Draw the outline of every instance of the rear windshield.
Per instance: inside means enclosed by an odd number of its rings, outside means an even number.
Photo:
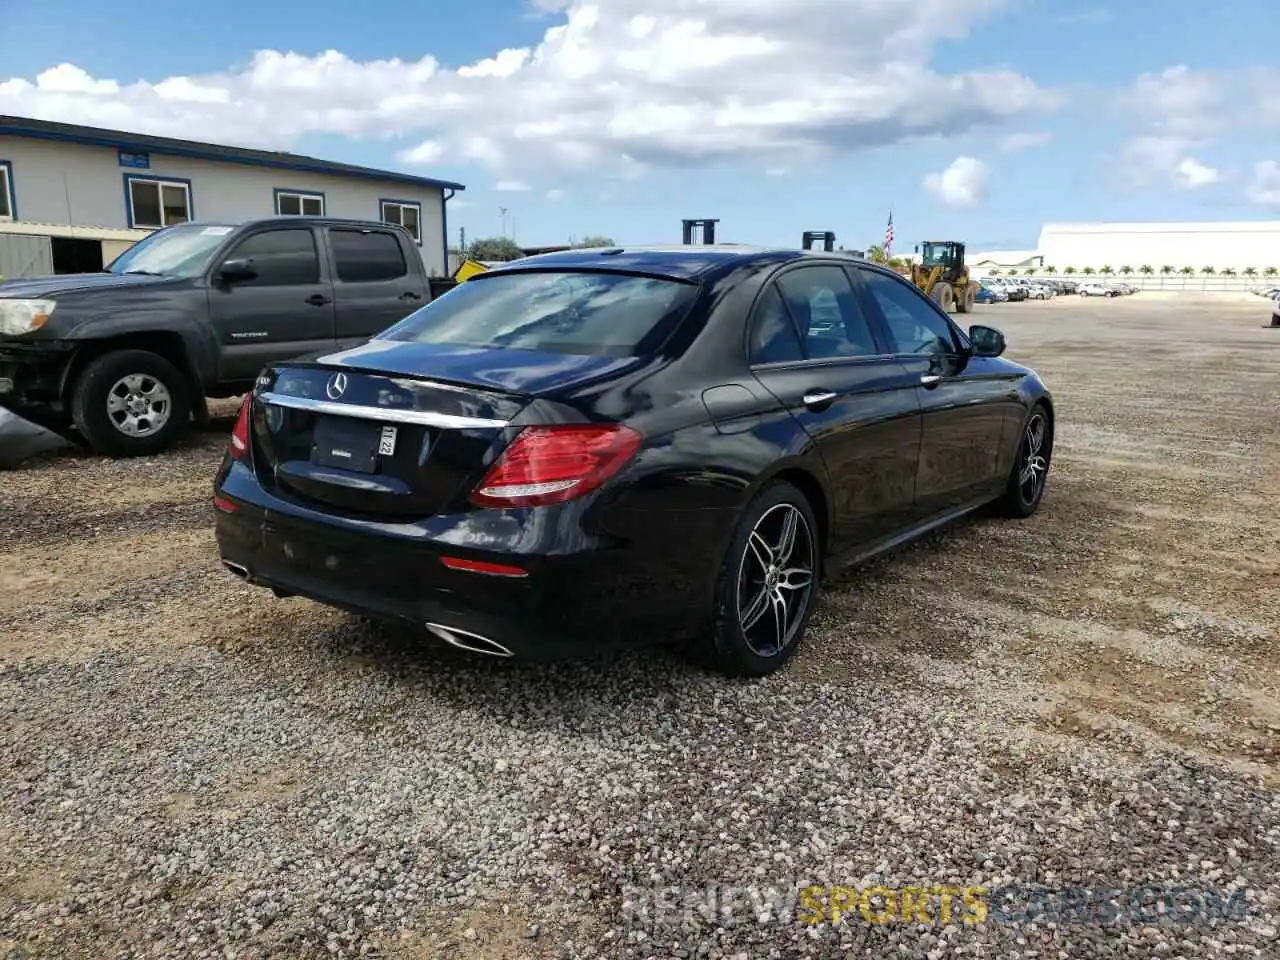
[[[381,335],[380,339],[534,350],[568,354],[628,356],[651,352],[667,337],[697,296],[698,286],[682,281],[611,273],[537,272],[484,275],[468,280],[413,313]]]

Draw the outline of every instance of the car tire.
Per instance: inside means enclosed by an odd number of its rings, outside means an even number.
[[[1037,402],[1029,412],[1022,426],[1005,490],[999,501],[1000,512],[1006,516],[1025,520],[1037,511],[1043,498],[1052,458],[1053,432],[1051,421],[1046,404]],[[1033,476],[1029,476],[1027,470],[1034,468]]]
[[[166,449],[186,427],[190,414],[190,392],[186,379],[174,365],[164,358],[150,351],[129,349],[111,352],[93,359],[77,377],[71,395],[71,413],[77,429],[94,451],[110,457],[119,458],[154,455]]]
[[[761,677],[775,672],[793,656],[802,640],[820,588],[821,562],[821,539],[812,506],[801,491],[786,481],[773,481],[763,489],[741,515],[717,577],[712,629],[695,650],[696,660],[721,673],[736,676]],[[787,548],[787,530],[791,530],[789,552]]]

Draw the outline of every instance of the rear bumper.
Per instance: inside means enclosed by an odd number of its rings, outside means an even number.
[[[407,622],[439,635],[439,629],[466,631],[522,659],[561,660],[656,644],[693,632],[709,622],[718,559],[711,544],[715,527],[733,519],[714,511],[688,511],[689,516],[673,518],[691,533],[675,558],[665,535],[649,541],[642,531],[660,532],[647,518],[633,518],[638,536],[548,538],[554,523],[532,521],[522,532],[504,521],[490,525],[493,537],[433,536],[430,528],[364,523],[359,526],[306,512],[273,496],[244,468],[235,466],[218,486],[218,493],[236,505],[234,511],[217,513],[216,539],[223,564],[248,582],[373,618]],[[442,557],[484,561],[522,568],[528,575],[518,578],[448,568]],[[461,637],[473,647],[487,647],[472,637]],[[533,549],[517,549],[522,541]]]

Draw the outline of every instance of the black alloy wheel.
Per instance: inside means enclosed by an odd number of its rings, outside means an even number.
[[[1052,433],[1046,409],[1041,403],[1033,407],[1024,425],[1003,501],[1005,512],[1015,517],[1023,518],[1031,516],[1038,508],[1044,494],[1052,452]]]
[[[808,624],[820,575],[818,530],[813,511],[803,493],[789,483],[779,481],[769,484],[744,513],[722,567],[718,584],[715,622],[706,658],[715,669],[734,675],[763,676],[775,671],[793,655]]]

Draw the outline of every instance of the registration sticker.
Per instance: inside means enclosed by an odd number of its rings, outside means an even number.
[[[394,454],[397,436],[397,427],[388,425],[382,427],[378,451],[380,455],[384,455],[389,456]]]

